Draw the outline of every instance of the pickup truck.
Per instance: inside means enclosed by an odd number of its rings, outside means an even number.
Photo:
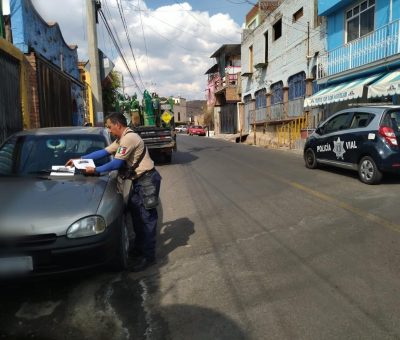
[[[172,128],[168,127],[146,126],[138,126],[133,128],[134,132],[140,135],[148,149],[151,154],[157,156],[161,156],[166,163],[170,163],[172,159],[172,152],[177,150],[176,141],[176,135]]]

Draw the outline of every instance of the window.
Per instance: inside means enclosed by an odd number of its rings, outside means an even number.
[[[256,105],[256,109],[263,108],[267,107],[266,106],[266,89],[261,89],[255,93]]]
[[[251,72],[252,74],[253,70],[253,46],[250,46],[249,49],[249,72]]]
[[[381,126],[385,126],[390,127],[396,132],[398,132],[400,129],[400,111],[390,111],[386,113],[382,121]]]
[[[323,134],[327,134],[342,130],[349,128],[349,118],[351,114],[352,113],[345,113],[334,117],[325,124],[322,129]]]
[[[274,104],[283,103],[283,82],[281,81],[271,85],[271,102],[272,106]]]
[[[306,88],[306,76],[305,72],[301,72],[299,73],[294,75],[288,78],[288,88],[289,86],[288,92],[289,100],[291,100],[305,96]]]
[[[281,17],[273,26],[273,35],[274,41],[280,38],[282,34],[282,19]]]
[[[300,9],[293,14],[293,20],[292,18],[293,22],[294,22],[298,21],[303,15],[303,7],[300,8]]]
[[[249,22],[248,29],[255,29],[257,26],[257,22],[256,17],[250,24]]]
[[[178,114],[178,121],[181,121],[181,115],[179,111]]]
[[[268,63],[268,31],[264,33],[265,46],[264,57],[264,62],[267,63]]]
[[[247,95],[245,96],[244,96],[243,100],[245,104],[252,102],[251,101],[251,95]]]
[[[352,8],[346,11],[346,41],[350,42],[363,36],[373,31],[374,29],[375,0],[365,0]]]
[[[351,129],[360,128],[368,126],[368,125],[374,116],[372,115],[374,114],[367,113],[357,112],[354,116],[350,125],[350,127]]]

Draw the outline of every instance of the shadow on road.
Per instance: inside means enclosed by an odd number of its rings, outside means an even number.
[[[175,221],[163,222],[159,229],[158,248],[158,257],[164,259],[172,252],[177,248],[188,245],[189,238],[195,232],[194,227],[194,223],[188,218],[184,217],[176,220]]]
[[[339,176],[343,176],[351,178],[358,180],[358,172],[353,170],[339,168],[327,166],[328,165],[321,165],[318,167],[318,171],[319,170],[335,174]],[[400,184],[400,177],[398,174],[392,173],[385,173],[380,184],[381,185],[387,185]]]
[[[168,265],[170,256],[177,248],[187,246],[190,238],[195,232],[194,224],[190,219],[183,217],[173,221],[164,222],[162,205],[160,204],[157,254],[158,263],[143,272],[135,273],[128,271],[117,273],[111,273],[104,269],[95,270],[88,272],[57,277],[45,278],[0,285],[0,339],[40,339],[47,340],[70,339],[140,339],[164,340],[211,339],[248,339],[236,323],[222,314],[209,308],[180,304],[165,303],[164,299],[168,293],[162,285],[162,268]]]
[[[188,164],[198,159],[198,157],[189,152],[177,151],[172,153],[172,159],[171,163],[169,162],[165,162],[163,156],[153,155],[152,157],[154,161],[156,166],[168,166],[172,163],[173,164]]]

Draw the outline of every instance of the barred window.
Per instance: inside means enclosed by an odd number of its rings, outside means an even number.
[[[263,108],[267,107],[266,106],[266,89],[261,89],[255,93],[256,105],[256,109]]]
[[[271,104],[283,103],[283,82],[281,81],[278,82],[271,85]]]
[[[306,88],[306,76],[305,72],[301,72],[299,73],[294,75],[288,78],[288,85],[289,87],[288,92],[289,100],[291,100],[305,96]]]
[[[346,37],[347,43],[359,38],[373,31],[374,29],[375,0],[366,0],[346,11]]]

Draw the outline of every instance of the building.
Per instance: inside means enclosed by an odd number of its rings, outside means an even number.
[[[45,22],[36,10],[30,0],[10,0],[12,42],[24,54],[29,63],[27,85],[29,89],[29,121],[26,125],[32,128],[39,127],[74,125],[84,125],[84,104],[83,85],[80,80],[78,65],[77,47],[67,45],[64,40],[58,24]]]
[[[307,109],[320,110],[322,119],[343,108],[347,108],[350,103],[385,102],[399,104],[400,84],[400,0],[365,0],[359,1],[341,0],[318,0],[319,15],[327,18],[327,53],[318,56],[317,83],[321,90],[306,100],[305,105]]]
[[[93,126],[94,124],[94,118],[93,97],[92,92],[90,72],[87,68],[89,62],[78,62],[79,67],[80,79],[84,87],[83,91],[84,101],[83,99],[84,107],[84,124],[89,124]]]
[[[316,77],[318,55],[325,53],[325,35],[326,31],[324,22],[318,15],[316,0],[286,0],[284,1],[266,1],[264,6],[255,6],[246,18],[246,28],[242,32],[241,53],[242,66],[241,81],[241,92],[244,117],[241,128],[243,132],[259,131],[270,136],[271,143],[275,143],[281,128],[288,124],[298,127],[297,121],[304,118],[304,103],[305,97],[314,94],[313,82]],[[251,24],[256,16],[260,23],[255,27]],[[255,15],[258,10],[262,15]]]
[[[215,64],[205,73],[208,77],[207,92],[206,96],[207,104],[207,110],[214,115],[214,130],[216,134],[221,133],[232,134],[238,132],[238,114],[237,105],[240,101],[238,86],[238,80],[240,75],[241,69],[240,44],[223,45],[216,51],[212,54],[210,58],[215,58]]]
[[[172,97],[172,99],[174,103],[173,109],[175,124],[178,123],[187,123],[188,121],[187,110],[187,106],[186,99],[179,96],[177,97]]]

